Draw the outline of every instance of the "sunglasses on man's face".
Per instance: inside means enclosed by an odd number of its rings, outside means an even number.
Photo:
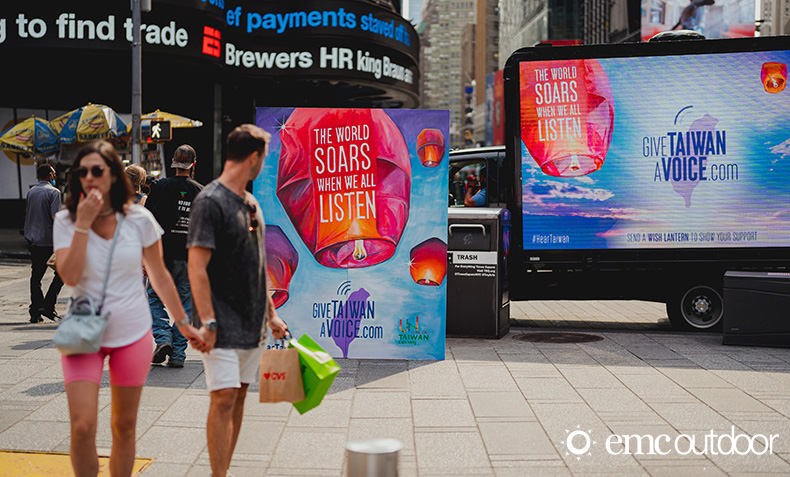
[[[81,167],[76,168],[71,172],[81,179],[86,177],[89,172],[93,177],[98,178],[102,177],[105,171],[105,167],[96,165],[98,166],[93,166],[89,168]]]
[[[257,230],[259,225],[256,215],[257,211],[257,205],[247,202],[248,211],[249,211],[250,222],[249,231],[253,232]]]

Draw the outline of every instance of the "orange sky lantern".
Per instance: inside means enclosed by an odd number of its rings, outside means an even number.
[[[444,280],[446,275],[447,259],[447,245],[440,238],[433,237],[421,243],[413,248],[410,253],[410,272],[413,279],[418,285],[436,286],[440,286]]]
[[[437,129],[423,129],[419,134],[417,140],[417,152],[421,162],[426,167],[436,167],[442,160],[445,153],[445,139],[441,132]]]
[[[545,173],[553,176],[568,177],[582,176],[598,170],[603,164],[612,139],[614,116],[614,99],[608,76],[596,59],[581,60],[540,61],[536,66],[530,63],[522,63],[521,106],[521,138],[530,154]]]
[[[358,109],[316,109],[296,108],[279,131],[281,144],[276,193],[299,235],[321,265],[334,268],[357,268],[371,266],[389,259],[394,254],[409,216],[411,180],[411,169],[408,149],[400,131],[388,115],[382,110]]]
[[[787,82],[787,65],[782,63],[772,62],[767,62],[762,65],[761,74],[761,78],[766,92],[774,94],[778,93],[784,90]]]

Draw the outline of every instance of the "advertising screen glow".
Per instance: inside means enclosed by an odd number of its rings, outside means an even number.
[[[790,239],[790,89],[785,88],[790,51],[734,53],[520,62],[519,67],[520,131],[524,250],[549,250],[695,248],[744,247],[789,247]]]

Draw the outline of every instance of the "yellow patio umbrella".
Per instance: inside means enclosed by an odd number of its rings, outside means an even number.
[[[155,111],[141,116],[141,120],[145,121],[150,120],[156,120],[169,121],[172,128],[189,128],[200,127],[204,124],[198,120],[194,120],[183,116],[172,113],[161,111],[158,109]]]
[[[57,134],[53,132],[46,120],[33,116],[15,125],[0,133],[0,149],[16,153],[32,154],[39,153],[51,153],[58,149],[58,143]]]
[[[112,108],[104,105],[88,103],[84,106],[57,118],[50,122],[50,127],[58,133],[59,141],[64,144],[71,144],[75,142],[86,142],[101,139],[106,139],[120,137],[129,133],[129,128]]]

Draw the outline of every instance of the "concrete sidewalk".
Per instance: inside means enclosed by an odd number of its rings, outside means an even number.
[[[376,360],[337,360],[343,369],[320,407],[301,416],[287,404],[259,404],[253,387],[231,471],[236,476],[342,475],[347,441],[387,437],[400,440],[405,447],[400,454],[400,475],[655,475],[790,475],[790,349],[724,347],[718,334],[686,334],[670,331],[661,304],[622,301],[618,302],[515,302],[511,312],[519,321],[533,326],[515,329],[501,340],[448,339],[446,361]],[[58,353],[51,345],[54,323],[28,324],[26,319],[28,266],[0,266],[0,449],[69,452],[69,422]],[[137,456],[156,459],[144,476],[210,475],[204,425],[209,401],[198,353],[191,349],[184,369],[153,367],[143,394],[139,416]],[[106,372],[100,392],[100,420],[97,442],[103,455],[110,451],[110,392]],[[707,436],[746,434],[741,443],[753,442],[753,454],[723,455],[709,445]],[[549,332],[576,333],[601,339],[583,344],[522,341],[550,337]],[[624,445],[605,444],[621,435],[643,436],[641,454],[632,440],[627,454]],[[768,450],[756,434],[777,436]],[[650,455],[650,440],[659,444]]]
[[[29,260],[30,256],[25,244],[24,237],[19,233],[19,229],[0,228],[0,259],[5,260]]]

